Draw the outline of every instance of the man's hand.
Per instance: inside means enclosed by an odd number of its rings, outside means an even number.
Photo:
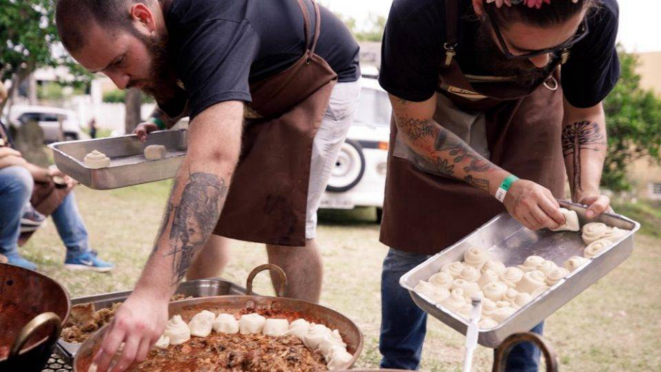
[[[610,205],[610,198],[604,195],[597,194],[583,195],[578,201],[581,204],[588,206],[588,209],[586,213],[586,218],[593,218],[605,212],[609,213],[613,213],[613,210]]]
[[[151,122],[145,122],[141,123],[134,129],[133,134],[137,135],[139,139],[141,142],[145,142],[148,134],[159,129],[157,125]]]
[[[67,188],[72,188],[79,184],[78,182],[65,174],[54,165],[48,168],[48,176],[57,184],[63,184],[67,186]]]
[[[121,305],[109,326],[101,346],[93,361],[98,367],[97,372],[103,372],[107,371],[116,372],[125,371],[135,361],[140,362],[145,360],[150,349],[156,342],[164,330],[168,320],[168,298],[156,298],[150,295],[150,291],[135,292]],[[115,359],[116,364],[112,366],[113,358],[123,342],[124,346],[119,359]]]
[[[508,212],[518,221],[531,230],[538,230],[544,228],[556,228],[566,222],[564,217],[559,209],[560,205],[549,190],[542,186],[530,181],[520,179],[514,182],[505,197],[504,204]]]

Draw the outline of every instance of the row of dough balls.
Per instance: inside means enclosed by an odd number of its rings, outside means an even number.
[[[582,239],[587,246],[584,251],[584,256],[587,258],[592,258],[606,250],[614,243],[628,234],[630,230],[620,229],[616,227],[609,227],[603,223],[595,222],[593,223],[589,223],[583,226],[582,233]]]
[[[233,315],[224,313],[217,316],[213,312],[205,310],[192,317],[188,325],[178,314],[170,319],[163,334],[156,343],[157,348],[165,349],[170,345],[176,345],[184,343],[193,336],[200,337],[206,337],[210,335],[212,330],[218,333],[235,334],[261,334],[275,337],[293,335],[299,338],[310,350],[320,352],[324,357],[329,370],[337,370],[341,368],[345,368],[352,358],[346,347],[338,330],[332,330],[321,324],[310,323],[303,319],[297,319],[290,324],[287,319],[266,318],[256,313],[243,315],[238,321]]]
[[[590,261],[584,257],[576,256],[569,259],[563,267],[559,267],[553,262],[538,256],[529,256],[524,263],[515,267],[507,267],[500,261],[492,259],[484,249],[473,247],[465,253],[463,262],[453,262],[445,264],[438,273],[430,277],[429,281],[420,281],[415,288],[416,292],[425,296],[433,302],[442,306],[466,319],[470,319],[471,297],[476,296],[483,298],[482,318],[479,324],[480,328],[487,329],[492,328],[503,322],[520,308],[548,290],[572,272]]]
[[[98,169],[105,168],[110,166],[110,158],[105,154],[97,150],[93,150],[93,151],[85,155],[84,159],[83,159],[85,166],[91,169]],[[144,151],[144,155],[147,160],[156,160],[163,159],[167,152],[165,145],[150,145],[145,147]]]
[[[603,223],[598,222],[594,222],[583,225],[582,232],[582,239],[587,246],[584,251],[584,257],[589,258],[595,257],[602,252],[606,250],[614,243],[625,236],[629,231],[624,229],[620,229],[616,227],[610,227]],[[577,212],[563,208],[559,208],[565,218],[566,222],[562,225],[555,229],[550,229],[553,231],[581,231]]]

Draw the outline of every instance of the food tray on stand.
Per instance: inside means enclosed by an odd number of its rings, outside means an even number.
[[[180,284],[175,293],[187,297],[197,298],[230,295],[241,295],[246,294],[246,288],[221,278],[214,278],[210,279],[206,279],[187,281]],[[115,303],[125,301],[131,293],[131,291],[116,292],[75,298],[71,300],[72,305],[91,303],[94,304],[95,311],[105,308],[110,308]],[[78,344],[66,342],[61,339],[57,343],[56,350],[59,355],[67,364],[71,364],[78,350],[82,344]]]
[[[183,160],[187,150],[187,130],[169,130],[150,133],[145,143],[141,142],[136,135],[130,135],[108,138],[76,141],[60,142],[49,145],[53,152],[56,165],[64,173],[88,187],[100,190],[114,189],[129,186],[173,178]],[[84,156],[95,150],[100,151],[110,158],[110,163],[109,167],[98,169],[91,169],[84,164]],[[149,161],[144,156],[144,148],[150,145],[164,145],[167,153],[163,159]]]
[[[553,232],[546,229],[535,231],[525,228],[506,212],[497,216],[474,232],[452,246],[424,262],[401,277],[400,285],[409,291],[415,303],[423,310],[462,334],[466,334],[468,321],[414,291],[415,286],[422,280],[426,281],[446,263],[463,260],[464,253],[473,246],[481,247],[487,249],[493,259],[500,260],[508,267],[522,264],[528,256],[537,255],[552,261],[562,267],[565,261],[574,256],[582,256],[585,245],[579,232]],[[505,321],[494,328],[479,331],[478,343],[485,347],[496,348],[509,336],[514,333],[528,331],[541,322],[627,259],[632,252],[634,244],[634,234],[640,229],[640,224],[623,216],[611,214],[604,214],[592,219],[585,218],[586,206],[565,202],[561,202],[562,207],[576,211],[582,226],[589,222],[602,222],[609,226],[629,230],[627,234],[618,240],[607,250],[601,253],[579,268],[545,292],[520,309]]]

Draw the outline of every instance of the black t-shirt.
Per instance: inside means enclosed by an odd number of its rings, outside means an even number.
[[[439,69],[445,59],[445,51],[443,47],[446,37],[446,27],[444,1],[438,0],[395,0],[391,9],[385,32],[382,50],[382,67],[379,80],[383,88],[390,93],[402,99],[419,102],[429,99],[437,89]],[[570,58],[562,67],[562,85],[565,97],[575,107],[584,108],[591,107],[602,101],[614,87],[620,75],[620,66],[616,48],[619,8],[616,0],[603,0],[599,8],[590,14],[588,20],[589,34],[571,48]],[[458,36],[457,58],[463,70],[462,62],[475,58],[475,35],[477,23],[470,0],[460,0],[460,20]]]
[[[192,118],[208,107],[219,102],[234,100],[251,102],[249,85],[283,71],[301,58],[305,49],[304,20],[302,12],[296,0],[174,0],[166,15],[170,53],[174,56],[177,75],[184,83],[189,99]],[[360,76],[359,65],[359,47],[347,27],[331,12],[321,6],[321,33],[315,52],[326,60],[337,74],[339,82],[356,82]],[[305,0],[311,20],[312,32],[316,23],[314,9],[310,0]]]

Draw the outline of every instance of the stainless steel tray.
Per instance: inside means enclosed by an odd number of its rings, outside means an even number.
[[[246,294],[246,289],[234,283],[221,278],[194,280],[181,283],[174,294],[181,294],[187,297],[192,297],[196,298],[229,295],[242,295]],[[80,304],[93,303],[96,311],[105,308],[109,308],[115,303],[125,301],[131,293],[131,291],[116,292],[75,298],[71,300],[72,305]],[[57,352],[67,363],[71,364],[78,350],[82,344],[77,344],[66,342],[60,339],[57,344]]]
[[[174,177],[186,153],[187,147],[187,130],[169,130],[153,132],[149,135],[146,142],[142,143],[136,135],[131,135],[109,138],[54,143],[48,146],[53,150],[55,163],[61,171],[92,189],[107,190],[162,180]],[[84,165],[84,156],[96,149],[110,157],[110,167],[97,169],[90,169]],[[145,147],[153,144],[164,145],[168,151],[164,159],[149,161],[145,159],[143,152]]]
[[[408,290],[417,306],[459,332],[465,334],[468,326],[467,321],[444,308],[419,295],[413,290],[420,280],[427,280],[447,262],[461,261],[465,252],[472,246],[485,247],[495,259],[501,260],[507,267],[521,264],[529,255],[538,255],[553,261],[560,266],[573,255],[582,256],[585,246],[579,232],[552,232],[546,229],[535,232],[524,227],[508,214],[504,213],[496,217],[462,240],[416,267],[400,278],[400,285]],[[480,330],[478,341],[481,346],[496,348],[511,334],[519,332],[526,332],[545,319],[627,259],[630,255],[634,247],[633,235],[640,228],[640,224],[621,215],[605,214],[590,220],[585,217],[586,207],[577,204],[560,202],[565,208],[577,211],[581,225],[590,222],[602,222],[608,225],[631,231],[608,249],[555,285],[548,291],[517,311],[513,316],[493,329]]]

